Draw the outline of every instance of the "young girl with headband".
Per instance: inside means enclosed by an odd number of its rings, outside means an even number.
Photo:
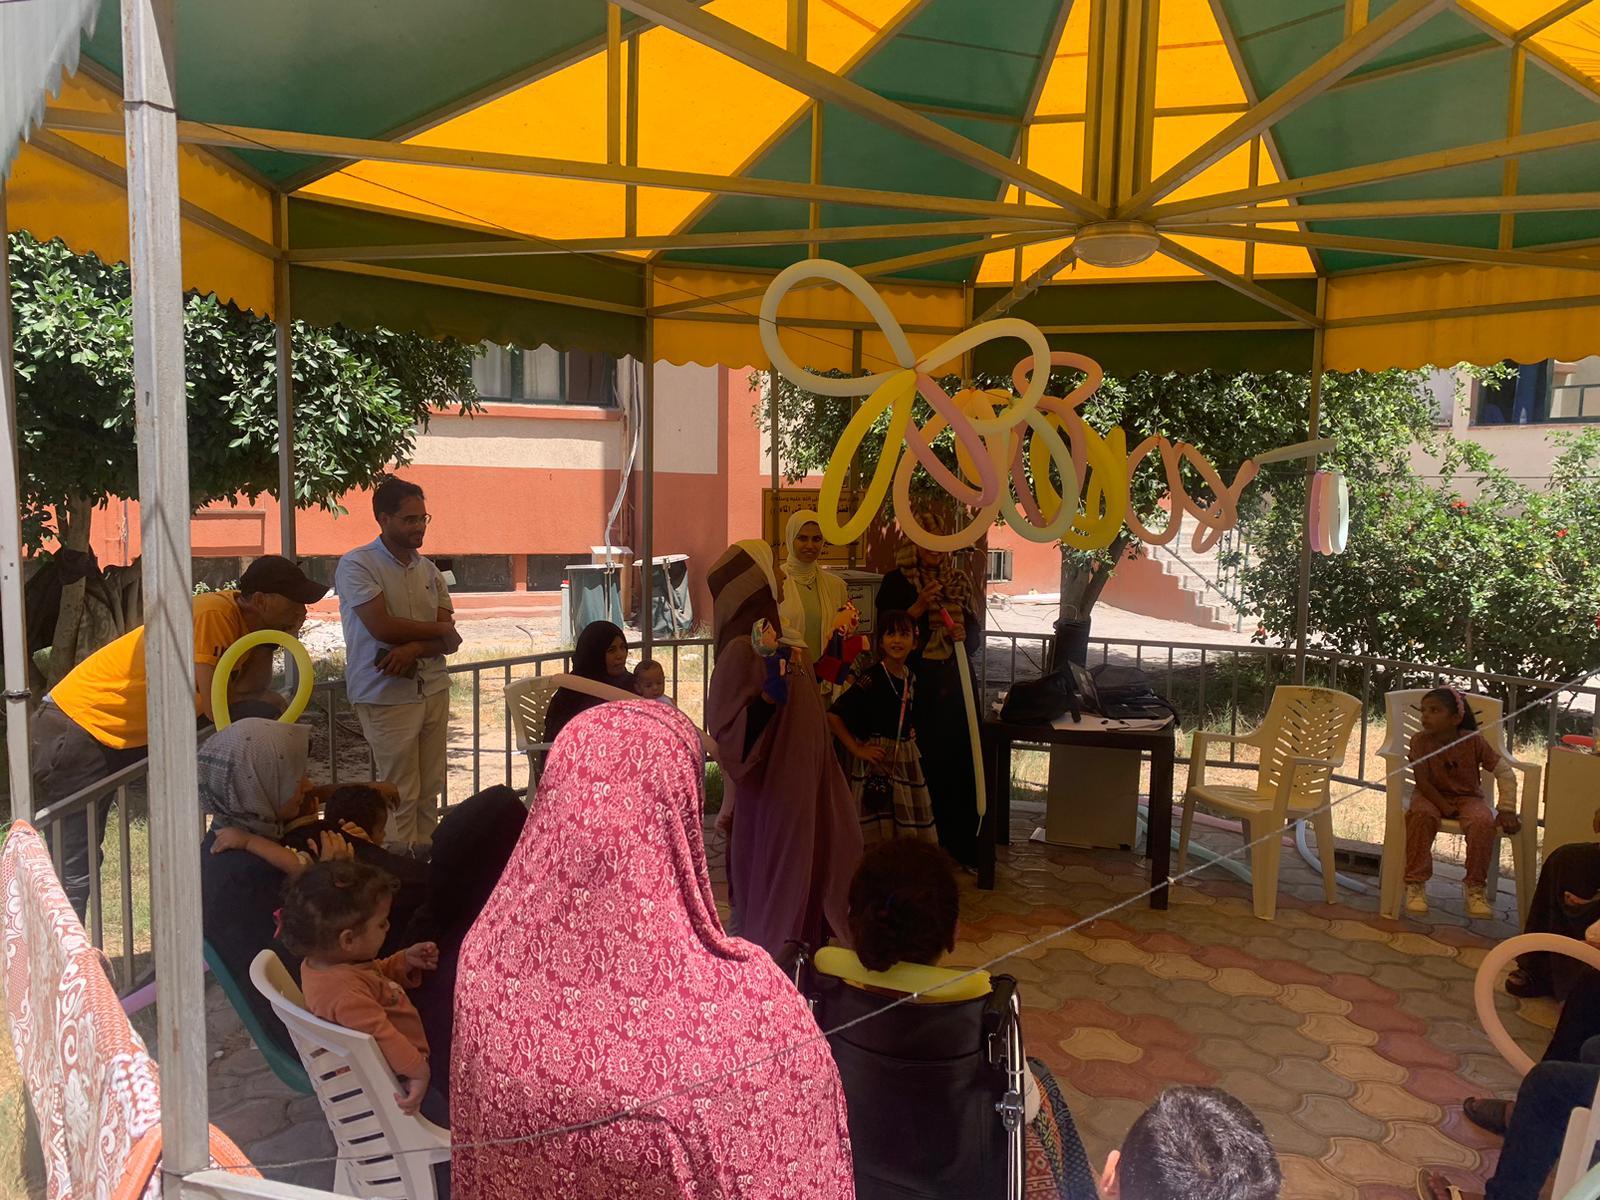
[[[1406,819],[1406,910],[1414,915],[1428,912],[1426,885],[1433,872],[1432,843],[1444,818],[1460,821],[1466,839],[1465,899],[1467,915],[1476,919],[1494,916],[1485,891],[1489,863],[1495,850],[1496,828],[1512,835],[1520,830],[1513,770],[1477,731],[1477,722],[1465,695],[1452,687],[1437,687],[1426,693],[1420,704],[1421,728],[1411,739],[1408,752],[1415,784]],[[1486,770],[1495,776],[1499,801],[1498,812],[1491,810],[1484,795],[1482,775]]]

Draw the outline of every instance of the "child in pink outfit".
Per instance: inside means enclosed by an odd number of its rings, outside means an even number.
[[[403,1087],[395,1097],[402,1112],[419,1112],[429,1088],[429,1048],[420,1017],[404,989],[421,983],[421,972],[438,966],[438,949],[433,943],[419,943],[380,960],[376,957],[387,935],[392,897],[398,885],[394,877],[380,869],[350,861],[338,861],[313,865],[289,885],[281,912],[282,940],[288,949],[302,956],[301,985],[308,1010],[324,1020],[371,1035]]]
[[[1482,919],[1494,915],[1486,896],[1486,881],[1498,829],[1513,835],[1521,828],[1515,808],[1516,786],[1512,769],[1477,731],[1476,719],[1462,692],[1442,687],[1427,692],[1420,705],[1422,728],[1411,739],[1408,752],[1415,784],[1406,819],[1406,909],[1417,915],[1427,913],[1426,884],[1433,871],[1432,845],[1443,818],[1461,821],[1466,839],[1465,896],[1467,914]],[[1485,801],[1481,776],[1484,771],[1494,774],[1500,795],[1498,813]]]

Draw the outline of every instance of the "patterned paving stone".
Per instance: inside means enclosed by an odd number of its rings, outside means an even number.
[[[1313,1014],[1300,1027],[1300,1033],[1310,1040],[1328,1046],[1341,1043],[1369,1046],[1375,1045],[1379,1036],[1376,1032],[1357,1025],[1340,1015]]]
[[[1313,1160],[1323,1158],[1330,1149],[1328,1138],[1298,1122],[1293,1116],[1264,1109],[1258,1114],[1280,1158],[1280,1163],[1288,1156],[1304,1156]]]
[[[1297,1109],[1300,1098],[1290,1091],[1270,1081],[1266,1077],[1249,1072],[1235,1070],[1223,1074],[1217,1081],[1217,1085],[1235,1096],[1255,1110],[1269,1109],[1292,1114]]]
[[[1325,1152],[1315,1158],[1303,1157],[1293,1154],[1279,1155],[1284,1181],[1282,1195],[1297,1200],[1348,1200],[1354,1193],[1351,1183],[1332,1174],[1318,1160],[1326,1156]]]
[[[1215,977],[1216,969],[1184,954],[1169,952],[1159,952],[1151,955],[1151,960],[1145,968],[1149,973],[1163,979],[1185,979],[1206,981]]]
[[[1457,1052],[1446,1049],[1422,1036],[1406,1033],[1385,1033],[1380,1035],[1375,1050],[1382,1056],[1403,1066],[1418,1068],[1435,1067],[1448,1070],[1455,1069],[1461,1065],[1461,1057]]]
[[[1368,1116],[1351,1106],[1331,1097],[1319,1095],[1310,1095],[1305,1097],[1293,1115],[1298,1123],[1329,1138],[1350,1137],[1373,1143],[1381,1142],[1385,1135],[1387,1127],[1385,1123]]]
[[[1327,990],[1333,994],[1354,1002],[1366,1001],[1392,1005],[1398,1000],[1398,995],[1390,989],[1380,986],[1364,975],[1347,973],[1340,973],[1332,976],[1328,981]]]
[[[1443,1110],[1438,1106],[1416,1096],[1402,1086],[1368,1080],[1359,1084],[1351,1100],[1352,1106],[1371,1117],[1386,1122],[1410,1120],[1436,1124],[1443,1118]]]
[[[1330,1071],[1356,1081],[1366,1080],[1398,1084],[1408,1081],[1406,1069],[1380,1056],[1367,1047],[1354,1045],[1335,1045],[1324,1064]],[[1428,1096],[1437,1103],[1459,1103],[1452,1092],[1449,1099]],[[1463,1086],[1461,1081],[1452,1077],[1455,1087]]]
[[[1414,1167],[1425,1163],[1470,1170],[1478,1165],[1479,1155],[1440,1133],[1434,1125],[1418,1122],[1399,1121],[1391,1124],[1389,1134],[1383,1144],[1386,1151],[1393,1157]]]
[[[1274,1057],[1254,1049],[1244,1042],[1233,1038],[1211,1038],[1204,1041],[1192,1051],[1194,1057],[1203,1063],[1221,1073],[1236,1069],[1250,1071],[1264,1075],[1269,1074],[1278,1063]]]
[[[1144,1051],[1124,1040],[1113,1030],[1088,1026],[1077,1029],[1072,1035],[1056,1043],[1063,1052],[1085,1061],[1099,1061],[1129,1064],[1139,1061],[1144,1056]]]
[[[1360,942],[1368,942],[1389,949],[1390,935],[1367,922],[1342,918],[1330,920],[1327,931],[1330,935],[1343,941]]]
[[[1251,1045],[1278,1058],[1291,1057],[1308,1058],[1318,1062],[1326,1057],[1329,1049],[1304,1036],[1298,1029],[1280,1025],[1257,1025],[1249,1030],[1248,1037]]]
[[[1235,967],[1221,969],[1208,985],[1227,995],[1241,997],[1279,997],[1284,990],[1283,986],[1266,979],[1253,971]]]
[[[1330,1153],[1324,1163],[1333,1175],[1360,1189],[1368,1185],[1389,1185],[1401,1187],[1414,1183],[1417,1165],[1397,1160],[1374,1142],[1358,1138],[1334,1138]]]
[[[1271,1026],[1289,1029],[1297,1029],[1302,1020],[1302,1016],[1284,1007],[1274,999],[1260,999],[1250,998],[1237,1001],[1233,1012],[1256,1031]]]
[[[1279,1001],[1286,1009],[1304,1015],[1321,1014],[1328,1015],[1342,1015],[1351,1011],[1351,1003],[1320,988],[1305,984],[1292,984],[1283,988]]]
[[[1329,1070],[1321,1060],[1299,1056],[1280,1057],[1268,1073],[1269,1079],[1294,1093],[1304,1096],[1317,1095],[1345,1100],[1353,1096],[1358,1086],[1354,1082]]]
[[[1479,962],[1469,960],[1466,955],[1484,953],[1475,946],[1451,946],[1431,936],[1408,931],[1390,935],[1390,943],[1394,949],[1410,957],[1444,957],[1459,956],[1463,962],[1469,962],[1474,971]]]

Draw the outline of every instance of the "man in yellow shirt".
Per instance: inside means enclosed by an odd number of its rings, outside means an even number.
[[[31,728],[30,755],[37,802],[41,808],[55,804],[146,756],[149,739],[144,625],[92,653],[55,686],[37,712]],[[229,646],[249,632],[270,628],[297,635],[306,617],[306,605],[321,599],[328,589],[310,579],[291,560],[272,554],[256,559],[241,577],[238,591],[207,592],[192,599],[195,646],[195,707],[198,720],[211,721],[213,678],[217,664]],[[88,835],[84,813],[67,818],[61,841],[63,886],[80,917],[85,913],[91,886]],[[270,647],[260,647],[241,658],[227,689],[230,708],[253,700],[283,710],[283,698],[270,691],[273,655]],[[102,845],[109,806],[103,799],[94,806],[98,840]]]

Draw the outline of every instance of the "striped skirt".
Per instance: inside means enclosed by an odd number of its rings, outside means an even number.
[[[877,764],[854,758],[850,771],[852,790],[857,805],[865,845],[895,838],[914,838],[937,843],[931,800],[915,741],[908,739],[897,742],[884,738],[874,738],[870,744],[881,747],[885,752],[883,760]]]

